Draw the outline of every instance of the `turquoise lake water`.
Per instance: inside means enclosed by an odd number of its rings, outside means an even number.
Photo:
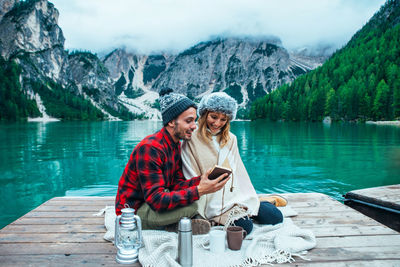
[[[237,135],[240,153],[254,185],[258,193],[309,192],[321,192],[340,200],[346,192],[356,189],[400,183],[400,127],[341,123],[329,125],[318,123],[286,123],[258,121],[254,122],[236,121],[232,123],[232,132]],[[54,196],[112,196],[116,194],[118,180],[134,146],[145,136],[154,132],[161,128],[161,122],[141,121],[129,122],[71,122],[0,124],[0,222],[0,229]]]

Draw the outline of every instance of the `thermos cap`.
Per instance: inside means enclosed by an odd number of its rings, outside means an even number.
[[[178,231],[183,231],[185,232],[192,231],[191,219],[190,219],[187,217],[183,217],[179,222]]]

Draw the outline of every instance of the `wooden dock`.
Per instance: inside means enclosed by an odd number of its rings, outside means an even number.
[[[345,204],[393,229],[400,232],[400,183],[395,185],[383,186],[379,187],[369,188],[351,191],[344,195],[345,199],[344,202]]]
[[[104,217],[92,216],[107,205],[113,205],[114,201],[113,197],[58,197],[52,199],[0,230],[0,266],[122,266],[115,262],[116,250],[112,244],[103,240],[104,230]],[[309,251],[307,255],[310,261],[295,257],[296,263],[282,265],[287,266],[400,266],[400,235],[395,231],[325,195],[317,193],[297,193],[295,194],[283,194],[289,201],[290,206],[298,212],[298,216],[292,218],[296,225],[302,228],[312,230],[317,238],[317,247]]]

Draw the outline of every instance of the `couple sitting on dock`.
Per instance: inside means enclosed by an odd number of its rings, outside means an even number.
[[[143,229],[172,229],[182,217],[192,218],[193,234],[206,234],[212,225],[234,225],[243,227],[249,235],[253,228],[253,219],[262,224],[274,224],[281,223],[283,219],[282,213],[274,205],[267,201],[260,202],[239,154],[236,136],[230,132],[230,121],[234,120],[237,112],[237,102],[225,93],[219,92],[206,95],[202,98],[198,107],[194,102],[185,96],[174,92],[170,89],[166,88],[161,90],[159,99],[163,123],[164,127],[156,133],[146,137],[135,147],[120,179],[118,189],[115,206],[117,215],[121,214],[121,209],[128,205],[136,210],[142,221]],[[214,165],[219,165],[233,170],[231,175],[224,174],[213,180],[207,179]],[[274,196],[278,202],[286,202],[282,197]],[[196,126],[197,113],[200,117]]]

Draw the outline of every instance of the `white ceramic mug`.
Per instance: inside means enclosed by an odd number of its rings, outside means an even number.
[[[222,253],[225,251],[225,247],[226,233],[224,230],[220,229],[212,229],[209,233],[209,240],[208,244],[202,246],[205,248],[210,250],[211,252],[216,253]]]

